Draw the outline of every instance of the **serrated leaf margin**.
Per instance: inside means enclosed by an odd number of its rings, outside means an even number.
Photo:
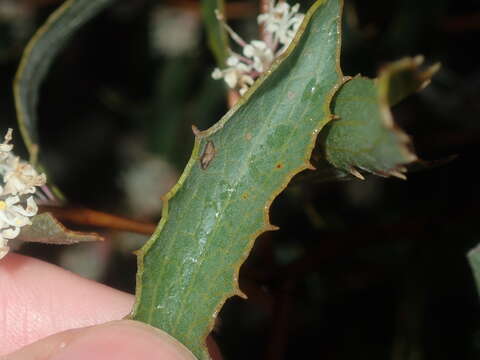
[[[193,166],[200,160],[200,151],[202,140],[222,129],[225,124],[238,109],[245,104],[255,91],[271,73],[275,71],[285,58],[289,56],[303,34],[311,18],[317,9],[329,1],[339,1],[339,17],[337,23],[337,30],[338,34],[336,52],[336,72],[340,80],[332,89],[324,104],[325,118],[319,119],[319,125],[312,133],[310,143],[305,152],[303,164],[286,175],[285,180],[271,196],[263,208],[263,218],[264,226],[252,235],[246,247],[245,255],[234,266],[233,286],[234,290],[231,294],[226,292],[219,302],[211,318],[210,323],[206,325],[206,332],[203,337],[203,343],[206,344],[206,339],[213,328],[216,317],[228,298],[237,295],[241,297],[246,297],[238,286],[238,276],[241,266],[248,256],[257,238],[266,231],[272,231],[280,229],[270,223],[269,210],[274,200],[288,185],[294,176],[307,169],[316,170],[310,160],[318,135],[323,127],[334,118],[330,108],[333,97],[340,87],[348,78],[343,76],[340,64],[342,19],[344,0],[317,0],[308,11],[294,39],[285,53],[275,60],[272,65],[253,85],[247,92],[220,120],[207,130],[202,131],[194,130],[195,136],[194,145],[191,156],[180,178],[173,188],[162,197],[163,204],[162,217],[154,233],[144,246],[134,253],[137,254],[136,299],[132,313],[127,317],[134,318],[142,296],[142,279],[144,271],[144,258],[167,222],[169,217],[169,202],[182,186],[189,175]],[[204,354],[205,358],[209,358],[208,352],[205,347]]]

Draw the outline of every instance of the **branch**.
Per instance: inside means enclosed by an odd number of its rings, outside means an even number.
[[[119,216],[85,208],[76,208],[72,207],[68,208],[64,207],[42,206],[42,211],[47,211],[52,213],[57,219],[75,224],[106,228],[143,234],[150,235],[154,232],[156,225],[151,223],[141,222]]]

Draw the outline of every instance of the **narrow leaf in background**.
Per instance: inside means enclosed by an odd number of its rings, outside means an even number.
[[[51,14],[45,23],[34,35],[27,46],[22,57],[14,82],[14,93],[18,122],[24,142],[30,155],[30,162],[35,166],[37,165],[38,151],[37,109],[40,87],[52,63],[57,55],[80,27],[115,0],[68,0]]]
[[[38,127],[37,104],[41,85],[56,57],[79,28],[113,2],[115,0],[68,0],[50,15],[43,26],[39,28],[28,44],[23,54],[14,82],[14,93],[18,124],[25,144],[29,153],[32,165],[42,170],[42,166],[37,162],[39,149],[38,138]],[[31,225],[22,230],[19,239],[24,241],[57,244],[70,244],[80,242],[102,240],[100,236],[93,234],[81,233],[68,230],[49,213],[44,213],[33,218]],[[52,185],[52,190],[59,199],[63,198],[60,192]]]
[[[217,63],[220,68],[224,67],[228,55],[228,37],[225,29],[217,19],[215,13],[217,9],[221,14],[225,14],[225,5],[223,0],[201,0],[201,6],[203,19],[206,29],[209,47],[214,55]]]
[[[480,245],[469,251],[468,255],[467,255],[470,266],[472,270],[479,297],[480,295]]]

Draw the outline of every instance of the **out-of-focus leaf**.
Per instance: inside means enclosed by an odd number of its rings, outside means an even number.
[[[23,227],[18,237],[19,240],[30,242],[37,242],[51,244],[72,244],[82,242],[102,241],[103,239],[100,235],[93,233],[87,233],[72,231],[67,229],[57,220],[56,220],[52,214],[47,212],[34,216],[32,219],[32,225],[30,225]]]
[[[332,118],[330,111],[331,98],[343,79],[339,65],[341,15],[342,0],[320,0],[315,3],[307,14],[298,34],[284,56],[273,64],[271,68],[220,121],[206,131],[197,132],[193,153],[179,181],[166,196],[160,224],[153,236],[139,252],[136,303],[132,317],[161,328],[185,344],[199,359],[209,359],[204,341],[212,328],[216,317],[226,299],[234,295],[242,295],[237,284],[239,268],[248,255],[255,239],[263,232],[276,228],[270,224],[268,212],[271,203],[296,174],[311,167],[309,159],[318,133]]]
[[[202,0],[201,2],[202,14],[207,34],[209,46],[216,59],[218,66],[223,67],[228,56],[228,37],[225,29],[218,20],[214,11],[218,10],[223,15],[225,12],[224,0]]]
[[[435,64],[424,70],[420,69],[424,61],[423,56],[417,56],[413,58],[408,57],[394,62],[381,69],[378,80],[379,96],[383,105],[387,103],[391,106],[395,105],[411,94],[424,88],[429,85],[430,81],[433,76],[440,68],[440,64]]]
[[[181,134],[180,130],[185,116],[185,104],[188,100],[189,91],[196,80],[194,75],[197,68],[195,59],[188,56],[179,56],[172,58],[168,58],[157,76],[155,83],[155,96],[152,102],[152,121],[148,133],[149,145],[152,152],[166,159],[172,163],[178,163],[181,158],[184,164],[185,159],[185,153],[180,153],[178,139]]]
[[[332,103],[333,113],[339,118],[326,126],[322,133],[319,144],[319,148],[324,154],[324,158],[332,165],[346,174],[351,174],[359,178],[363,178],[361,171],[372,173],[382,176],[394,176],[405,179],[406,165],[418,159],[412,149],[410,137],[395,125],[389,106],[397,103],[410,94],[426,86],[438,68],[437,64],[423,71],[418,68],[423,61],[422,57],[402,59],[383,68],[378,79],[374,80],[358,76],[346,82],[337,93]],[[317,168],[322,167],[317,164]]]
[[[467,255],[474,277],[478,293],[479,293],[480,296],[480,245],[478,245],[478,246],[469,251],[468,255]]]
[[[53,61],[57,55],[76,31],[85,23],[115,0],[67,0],[55,11],[50,15],[44,25],[37,31],[28,44],[23,54],[14,82],[14,92],[17,115],[19,126],[32,163],[36,166],[38,151],[37,116],[36,111],[40,87]]]

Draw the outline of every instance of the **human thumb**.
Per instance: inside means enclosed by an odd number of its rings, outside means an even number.
[[[136,321],[128,320],[122,320],[85,328],[70,330],[53,335],[25,347],[12,354],[0,357],[1,360],[29,360],[33,359],[44,360],[103,360],[107,359],[124,360],[161,360],[195,360],[194,355],[184,346],[165,332]]]

